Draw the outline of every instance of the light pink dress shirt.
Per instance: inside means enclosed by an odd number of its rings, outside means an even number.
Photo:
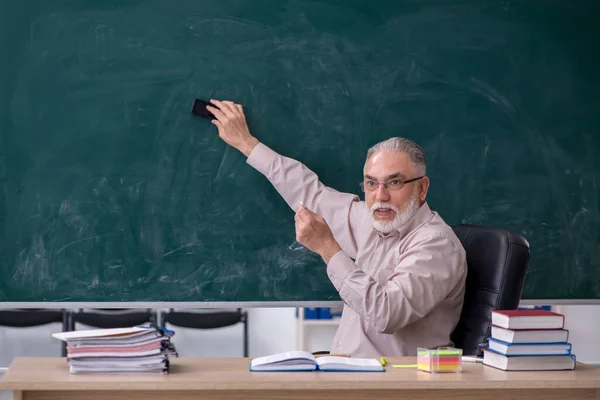
[[[423,204],[412,218],[400,229],[384,236],[373,229],[371,216],[366,204],[353,194],[341,193],[322,184],[316,175],[300,162],[280,155],[261,143],[257,145],[246,161],[268,178],[292,209],[296,211],[301,201],[311,210],[325,218],[342,250],[334,255],[327,266],[327,274],[344,303],[341,321],[331,347],[331,353],[344,353],[356,357],[401,356],[416,355],[417,347],[435,348],[452,345],[450,335],[457,323],[462,309],[467,269],[465,251],[453,231],[436,212],[431,211],[427,203]]]

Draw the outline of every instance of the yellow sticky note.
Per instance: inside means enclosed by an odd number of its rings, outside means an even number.
[[[417,364],[402,364],[398,365],[392,365],[393,368],[406,368],[408,369],[413,368],[417,368]]]

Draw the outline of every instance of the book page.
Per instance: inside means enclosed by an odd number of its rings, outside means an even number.
[[[264,365],[277,364],[284,363],[287,365],[292,365],[296,362],[299,364],[305,364],[308,362],[315,364],[315,357],[311,353],[303,351],[290,351],[257,358],[253,359],[251,363],[252,367]]]
[[[325,356],[317,359],[316,361],[320,369],[329,369],[327,368],[343,370],[383,370],[383,367],[377,359],[367,358],[354,358],[330,356]]]
[[[367,366],[382,366],[377,359],[365,358],[352,358],[346,357],[328,356],[319,357],[316,361],[318,365],[326,364],[330,364],[332,363],[344,365]]]

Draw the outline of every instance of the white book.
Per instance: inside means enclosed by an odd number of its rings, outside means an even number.
[[[377,359],[340,357],[338,356],[330,356],[316,357],[309,352],[301,351],[291,351],[253,359],[250,365],[250,370],[255,372],[278,371],[343,371],[382,372],[386,370]]]
[[[145,351],[133,352],[95,352],[85,353],[67,354],[67,359],[72,359],[94,357],[133,357],[146,356],[158,354],[161,354],[164,350],[160,348]]]
[[[108,342],[94,342],[92,341],[88,342],[84,342],[79,341],[76,343],[68,342],[69,347],[80,349],[85,349],[104,348],[108,347],[113,348],[119,348],[128,349],[126,348],[141,346],[163,341],[166,338],[160,337],[149,337],[151,338],[146,338],[142,341],[136,341],[132,343],[126,343],[118,342],[120,343]]]
[[[74,358],[69,359],[68,362],[70,365],[76,363],[90,363],[113,362],[129,362],[133,363],[138,362],[143,363],[147,361],[159,362],[168,361],[168,355],[164,353],[163,354],[146,356],[126,357],[96,357]]]
[[[508,356],[488,350],[484,350],[484,355],[483,364],[506,371],[529,371],[552,370],[573,370],[575,367],[575,361],[570,355],[554,356]]]
[[[120,335],[114,336],[98,337],[75,339],[70,339],[66,340],[70,347],[75,347],[85,345],[102,345],[106,346],[121,345],[130,345],[143,343],[157,338],[165,339],[169,336],[163,336],[159,331],[148,331],[127,335]]]
[[[120,360],[117,359],[105,360],[100,359],[91,361],[90,359],[84,360],[72,359],[68,361],[68,366],[85,367],[90,367],[109,366],[113,367],[118,366],[126,366],[124,367],[137,366],[156,365],[160,364],[164,365],[167,361],[167,359],[161,358],[149,358],[146,360],[138,361],[140,360],[131,360],[124,358]]]
[[[92,338],[96,339],[101,338],[117,338],[120,336],[131,336],[143,334],[149,331],[156,331],[156,328],[140,327],[130,327],[126,328],[95,329],[87,330],[83,330],[66,332],[62,332],[51,334],[54,338],[65,341]]]
[[[156,374],[166,374],[168,370],[167,366],[162,365],[160,366],[136,367],[137,368],[121,368],[123,367],[115,368],[106,367],[100,368],[78,367],[70,367],[69,369],[70,373],[75,374],[143,374],[149,374],[147,373]]]
[[[517,330],[507,329],[496,326],[491,326],[491,337],[508,343],[547,343],[568,342],[568,330],[563,329],[541,330]]]

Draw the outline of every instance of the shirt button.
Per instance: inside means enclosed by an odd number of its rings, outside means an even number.
[[[353,320],[353,315],[350,315],[349,318],[349,320]]]
[[[334,279],[333,275],[329,275],[329,277],[332,281]]]
[[[343,342],[339,341],[337,343],[337,347],[341,347],[342,343]]]

